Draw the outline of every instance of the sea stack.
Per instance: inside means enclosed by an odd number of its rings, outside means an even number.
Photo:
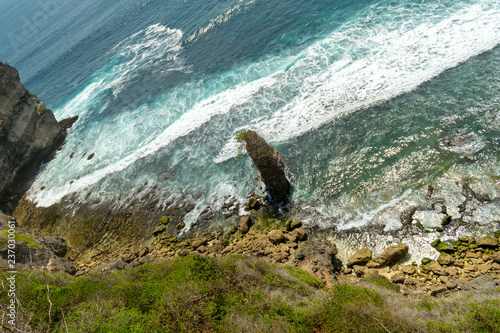
[[[288,198],[290,193],[290,184],[285,174],[283,159],[277,150],[271,146],[261,137],[256,132],[249,130],[238,133],[238,141],[244,141],[246,145],[246,149],[252,160],[258,169],[262,179],[266,186],[266,190],[272,203],[278,204],[288,202]]]
[[[58,123],[52,112],[33,94],[28,91],[20,81],[18,71],[6,63],[0,62],[0,197],[0,208],[8,211],[12,209],[10,202],[23,190],[26,182],[37,172],[40,162],[49,154],[64,140],[64,136]]]

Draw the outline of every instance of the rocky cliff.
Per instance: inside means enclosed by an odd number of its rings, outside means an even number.
[[[64,136],[59,125],[52,112],[33,94],[28,91],[20,81],[18,70],[5,63],[0,62],[0,209],[7,211],[12,210],[12,202],[22,193],[26,183],[37,172],[40,162],[58,146],[64,140]]]

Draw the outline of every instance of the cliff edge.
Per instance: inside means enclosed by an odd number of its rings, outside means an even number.
[[[20,81],[18,70],[5,63],[0,62],[0,208],[8,212],[12,209],[13,201],[23,192],[26,182],[35,175],[42,160],[56,148],[65,139],[60,126],[53,114],[34,94],[30,93]]]

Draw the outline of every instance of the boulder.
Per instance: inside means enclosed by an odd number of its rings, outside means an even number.
[[[157,235],[164,232],[166,229],[165,225],[160,225],[162,226],[157,226],[153,231],[153,235]]]
[[[355,265],[363,265],[367,263],[368,263],[368,261],[372,259],[372,252],[370,249],[366,248],[361,248],[363,249],[358,250],[348,261],[346,265],[347,267],[351,267]]]
[[[488,237],[485,237],[477,239],[476,244],[477,246],[485,248],[493,248],[497,246],[498,244],[498,240],[490,236],[486,236]]]
[[[399,271],[397,271],[390,275],[390,281],[393,283],[399,284],[403,284],[405,280],[405,276],[403,272]]]
[[[245,215],[241,217],[240,222],[240,230],[242,233],[246,233],[249,231],[251,224],[251,219],[249,215]]]
[[[430,292],[432,296],[435,296],[440,293],[447,291],[447,289],[446,285],[442,284],[438,285],[435,285],[430,288]]]
[[[261,137],[256,132],[249,130],[238,133],[237,140],[245,142],[247,151],[257,168],[266,187],[271,202],[276,203],[284,203],[288,202],[288,198],[291,186],[285,174],[284,162],[280,154],[275,148],[271,146]]]
[[[206,238],[202,238],[192,241],[191,245],[195,250],[202,246],[203,246],[207,245],[208,241]]]
[[[454,258],[450,255],[446,253],[441,253],[441,254],[437,261],[441,265],[452,265],[454,262]]]
[[[369,263],[367,266],[371,268],[374,268],[382,266],[389,265],[405,257],[409,250],[408,245],[401,243],[397,245],[390,246],[384,250],[382,254],[381,254],[371,261]]]
[[[286,238],[282,231],[278,230],[274,230],[270,232],[269,231],[268,237],[270,242],[276,245],[278,244],[286,241]]]
[[[294,230],[290,233],[297,239],[295,240],[301,241],[305,241],[307,238],[307,232],[302,228],[298,228]]]
[[[500,263],[500,252],[496,252],[491,256],[494,262],[499,263]]]
[[[444,242],[440,242],[436,245],[433,245],[437,251],[442,252],[454,252],[455,250],[455,248],[451,244]]]
[[[437,262],[433,260],[428,264],[423,267],[423,270],[426,271],[432,272],[437,275],[442,276],[442,275],[446,275],[446,270]]]
[[[403,273],[409,275],[413,275],[417,273],[417,268],[411,265],[402,265],[401,268],[400,268]]]

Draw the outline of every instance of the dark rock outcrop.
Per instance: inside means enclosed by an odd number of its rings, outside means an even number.
[[[0,208],[10,212],[13,207],[12,201],[22,193],[26,183],[37,171],[42,160],[59,146],[63,142],[64,137],[59,124],[52,113],[35,95],[30,93],[20,81],[19,75],[16,69],[6,64],[0,62],[0,171]]]
[[[290,184],[285,174],[284,166],[284,162],[280,154],[275,148],[271,146],[261,137],[256,132],[248,130],[238,134],[238,140],[244,141],[246,144],[246,149],[252,160],[258,169],[270,198],[273,203],[284,203],[288,202],[288,197],[290,193]]]
[[[0,210],[0,270],[7,270],[12,269],[9,254],[12,249],[9,245],[10,234],[15,234],[15,270],[20,271],[27,270],[32,268],[44,270],[52,272],[58,271],[72,275],[76,274],[76,269],[70,261],[64,257],[68,250],[65,240],[57,236],[51,236],[42,238],[38,238],[32,235],[29,229],[17,226],[13,217],[4,214]]]

